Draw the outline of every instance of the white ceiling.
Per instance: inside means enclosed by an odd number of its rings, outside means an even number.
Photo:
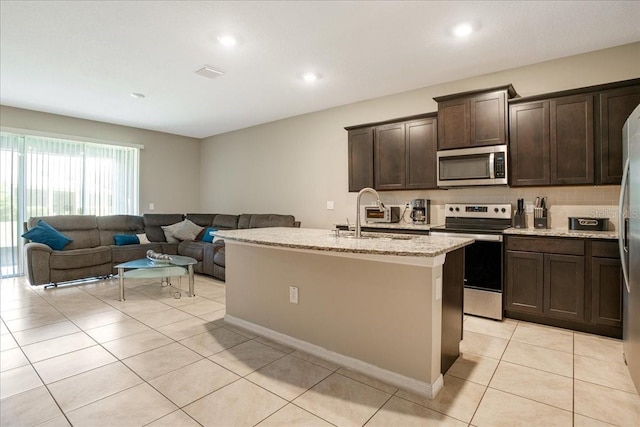
[[[200,138],[262,123],[376,97],[623,44],[640,41],[640,1],[429,1],[256,1],[162,1],[0,1],[0,104]],[[465,40],[456,39],[448,34],[451,26],[462,21],[472,21],[479,31]],[[210,80],[193,73],[206,64],[225,72],[223,76]],[[216,43],[221,33],[232,33],[241,40],[233,50]],[[321,73],[323,78],[311,85],[301,80],[298,75],[310,69]],[[144,93],[146,99],[131,98],[130,92]]]

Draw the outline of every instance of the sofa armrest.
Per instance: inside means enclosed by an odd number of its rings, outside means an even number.
[[[27,278],[32,286],[50,283],[50,257],[53,251],[48,245],[32,242],[24,245],[24,250],[27,266]]]

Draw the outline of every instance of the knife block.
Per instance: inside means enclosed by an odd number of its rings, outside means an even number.
[[[546,208],[534,208],[534,228],[537,229],[544,229],[548,228],[548,212]]]
[[[527,228],[527,216],[526,212],[519,213],[517,212],[515,213],[514,214],[513,223],[513,227],[517,229],[523,228]]]

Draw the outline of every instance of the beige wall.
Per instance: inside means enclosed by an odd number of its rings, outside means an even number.
[[[233,213],[248,212],[270,212],[294,214],[304,227],[326,228],[349,219],[355,221],[355,194],[347,192],[347,134],[343,127],[438,110],[432,97],[512,83],[521,97],[640,77],[640,43],[627,45],[458,81],[338,107],[203,139],[201,162],[202,210]],[[501,188],[484,189],[480,192],[467,190],[445,190],[386,192],[381,195],[384,202],[399,204],[417,197],[430,198],[435,202],[433,213],[436,217],[442,213],[441,203],[460,202],[504,201],[515,204],[517,198],[522,197],[531,202],[536,195],[548,196],[556,226],[566,224],[566,215],[591,209],[590,205],[597,205],[599,210],[606,210],[605,216],[615,217],[613,210],[618,187],[575,187],[556,189],[543,188],[522,190]],[[327,210],[325,203],[334,200],[335,210]]]
[[[80,119],[5,106],[0,106],[0,125],[4,128],[14,128],[67,136],[142,145],[140,160],[140,213],[150,212],[149,203],[155,203],[154,213],[182,213],[198,211],[200,207],[199,199],[200,195],[200,140],[191,138],[100,122]]]

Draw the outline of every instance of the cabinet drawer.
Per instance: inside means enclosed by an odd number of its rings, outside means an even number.
[[[566,238],[568,239],[517,237],[508,237],[507,240],[506,246],[508,250],[535,252],[573,255],[584,255],[585,251],[584,246],[584,240],[580,239]]]
[[[592,241],[592,256],[595,257],[610,258],[614,258],[619,259],[620,257],[618,242],[616,241],[603,241],[605,242],[597,241]]]

